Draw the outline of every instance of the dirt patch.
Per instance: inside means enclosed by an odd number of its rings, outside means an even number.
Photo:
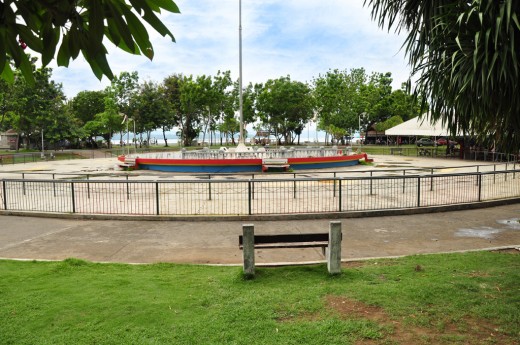
[[[506,254],[516,254],[516,255],[520,254],[520,248],[505,248],[507,249],[502,249],[491,251],[495,253]]]
[[[358,318],[367,319],[373,322],[386,326],[384,329],[389,329],[388,333],[383,335],[383,338],[378,340],[368,339],[357,340],[356,345],[389,344],[415,345],[418,344],[506,344],[510,345],[517,344],[515,340],[499,332],[496,326],[486,321],[468,318],[461,320],[456,324],[452,323],[447,323],[443,325],[442,330],[436,327],[428,328],[405,324],[400,320],[393,319],[380,307],[368,305],[362,302],[347,298],[335,296],[329,296],[325,298],[327,307],[331,309],[345,319],[354,319]]]
[[[398,264],[389,260],[376,261],[372,260],[368,260],[362,261],[364,260],[360,261],[355,261],[341,262],[342,268],[355,268],[371,266],[377,266],[381,267],[386,266],[393,266]]]

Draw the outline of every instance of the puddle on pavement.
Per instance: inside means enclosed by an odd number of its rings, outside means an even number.
[[[497,219],[497,223],[507,226],[509,229],[516,230],[520,230],[520,218],[510,218],[512,219],[498,220]]]
[[[455,232],[455,236],[458,237],[483,238],[484,239],[494,239],[495,235],[499,234],[500,232],[504,231],[503,229],[499,229],[488,227],[482,227],[480,228],[470,229],[466,228],[460,229]]]
[[[494,228],[490,227],[483,227],[471,229],[467,228],[463,229],[460,229],[455,232],[455,237],[468,237],[477,238],[492,239],[498,234],[504,231],[513,230],[520,230],[520,218],[512,218],[510,219],[497,220],[498,224],[505,226],[505,228],[499,229]]]

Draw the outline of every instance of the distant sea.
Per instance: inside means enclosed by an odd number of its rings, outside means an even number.
[[[304,143],[306,142],[310,143],[325,142],[325,132],[322,131],[310,130],[309,131],[305,130],[300,137],[300,143]],[[150,138],[152,143],[156,143],[158,145],[164,145],[165,143],[162,131],[153,131]],[[176,131],[170,131],[166,133],[166,137],[169,144],[178,144],[179,138],[175,135]],[[133,143],[134,133],[130,132],[128,137],[127,133],[123,133],[123,140],[125,144],[128,140]],[[120,137],[119,133],[113,136],[111,140],[113,144],[119,145],[120,141]],[[217,131],[216,136],[217,137],[213,136],[213,142],[220,143],[220,136]],[[246,144],[251,139],[253,135],[254,135],[252,131],[249,131],[249,136],[246,140]],[[202,132],[196,140],[200,143],[203,139],[203,135]],[[206,134],[205,141],[207,143],[209,143],[209,136],[210,135]],[[238,135],[234,137],[236,142],[238,139]],[[225,138],[223,138],[223,143],[225,143]],[[137,139],[139,139],[139,135],[137,135]],[[145,137],[143,134],[143,141]],[[232,139],[228,139],[229,141]]]
[[[317,131],[314,129],[305,129],[300,138],[300,143],[304,144],[307,143],[311,144],[316,143],[321,143],[325,142],[325,132],[321,131]],[[153,131],[150,137],[152,144],[160,145],[164,145],[164,141],[163,132],[159,130],[160,131]],[[168,144],[179,144],[179,139],[176,134],[177,131],[168,131],[166,134],[166,139],[168,140]],[[123,133],[123,140],[125,144],[128,140],[133,143],[134,133],[130,132],[128,137],[128,133]],[[120,140],[119,133],[112,137],[112,143],[119,146]],[[255,132],[248,128],[248,138],[246,138],[246,144],[253,137]],[[220,135],[218,132],[213,137],[213,143],[220,144]],[[203,134],[201,133],[196,139],[198,143],[202,143]],[[209,144],[209,134],[206,134],[205,142]],[[354,138],[359,137],[359,133],[355,132]],[[235,142],[239,139],[237,134],[235,137]],[[226,139],[222,137],[222,142],[225,143]],[[139,133],[136,138],[139,140]],[[146,138],[143,134],[143,140]],[[230,137],[227,141],[231,141]]]

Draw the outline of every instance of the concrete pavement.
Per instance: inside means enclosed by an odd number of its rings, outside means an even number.
[[[85,220],[7,216],[0,216],[0,258],[17,259],[62,260],[71,257],[100,262],[149,263],[160,262],[226,264],[242,264],[242,254],[238,247],[238,236],[241,232],[242,221],[195,221]],[[343,260],[481,249],[495,247],[520,247],[520,203],[483,209],[427,214],[340,219],[343,225],[343,236],[342,251]],[[17,174],[35,172],[47,174],[58,173],[79,173],[100,174],[106,178],[107,174],[114,171],[116,159],[92,159],[87,160],[41,162],[27,164],[5,165],[0,168],[0,178],[19,178]],[[355,174],[370,169],[399,169],[416,167],[429,168],[435,167],[438,172],[476,171],[474,167],[458,168],[474,164],[487,164],[479,170],[494,170],[492,163],[416,157],[388,156],[370,156],[375,159],[375,166],[357,166],[344,169]],[[253,221],[256,233],[288,233],[327,232],[329,225],[329,219],[303,220]],[[311,262],[324,260],[320,249],[272,249],[255,251],[257,264],[289,262]],[[171,177],[169,173],[136,171],[131,178],[145,179]],[[51,178],[34,176],[30,178]]]
[[[0,258],[17,259],[62,260],[71,257],[100,262],[145,263],[166,262],[208,264],[242,264],[242,254],[238,247],[238,236],[241,232],[242,221],[209,222],[167,221],[78,220],[9,216],[0,216]],[[341,219],[343,228],[342,260],[484,249],[500,247],[520,247],[520,204],[508,205],[482,209],[415,215]],[[289,221],[254,221],[255,233],[299,233],[328,231],[329,220],[293,220]],[[257,264],[322,261],[321,249],[272,249],[255,251]]]

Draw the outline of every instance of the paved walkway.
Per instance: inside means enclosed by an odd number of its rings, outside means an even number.
[[[159,262],[229,264],[241,264],[241,252],[238,248],[238,236],[241,232],[241,222],[126,221],[104,220],[76,220],[5,216],[0,216],[0,258],[58,260],[73,257],[99,262],[150,263]],[[520,203],[491,208],[419,215],[342,219],[343,229],[343,260],[354,259],[483,249],[494,247],[520,247]],[[298,233],[328,231],[329,220],[305,220],[301,221],[255,221],[256,233]],[[258,250],[256,257],[257,263],[303,262],[323,260],[320,249],[297,249],[279,250]]]
[[[0,216],[0,258],[24,259],[59,260],[72,257],[101,262],[152,263],[159,262],[229,264],[242,264],[241,252],[238,248],[238,236],[241,232],[242,222],[235,221],[222,222],[77,220],[7,216]],[[520,203],[484,209],[416,215],[342,219],[343,229],[343,260],[429,253],[474,250],[496,247],[520,247]],[[87,160],[44,162],[12,165],[0,167],[0,178],[13,178],[13,172],[80,173],[105,173],[113,170],[116,163],[115,159],[93,159]],[[423,167],[428,168],[441,168],[446,172],[460,171],[458,166],[476,164],[469,161],[393,156],[374,156],[376,167],[358,166],[348,169],[357,170]],[[254,221],[256,233],[299,233],[328,231],[329,220],[312,220],[282,221]],[[256,257],[257,263],[303,262],[323,260],[320,249],[299,249],[281,250],[257,250]],[[135,178],[150,179],[151,176],[161,177],[166,173],[137,171]],[[475,167],[462,169],[475,172]]]

